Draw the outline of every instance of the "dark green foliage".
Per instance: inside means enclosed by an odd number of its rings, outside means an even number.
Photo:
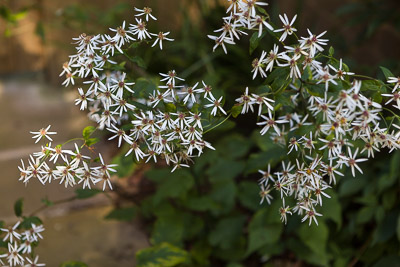
[[[21,217],[22,216],[23,208],[23,204],[24,200],[25,199],[21,198],[17,200],[14,205],[14,210],[15,214],[17,217]]]
[[[134,207],[126,207],[122,208],[118,208],[113,210],[105,216],[105,219],[111,219],[121,221],[130,221],[135,217],[136,213],[136,208]]]
[[[163,266],[167,267],[174,266],[186,262],[189,258],[187,252],[179,248],[167,243],[162,243],[158,245],[151,248],[145,249],[138,252],[136,256],[137,262],[137,267],[146,267]]]

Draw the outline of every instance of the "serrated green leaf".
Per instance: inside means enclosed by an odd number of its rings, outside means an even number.
[[[175,266],[179,264],[183,263],[189,260],[189,256],[187,252],[177,247],[167,243],[162,243],[162,244],[141,250],[136,253],[137,267],[168,267]]]
[[[106,219],[110,220],[127,221],[131,221],[136,215],[136,207],[132,207],[127,207],[115,209],[113,210],[104,217]]]
[[[76,189],[75,191],[77,199],[84,199],[93,197],[98,194],[104,192],[98,189]]]
[[[22,198],[20,198],[15,202],[14,206],[14,210],[15,214],[17,217],[21,217],[22,216],[23,208],[24,199]]]
[[[184,233],[184,228],[183,213],[175,212],[177,211],[173,210],[168,213],[159,214],[154,226],[151,236],[151,240],[152,244],[158,244],[162,243],[167,242],[174,245],[181,245]]]
[[[194,184],[194,179],[190,172],[186,170],[181,169],[176,171],[172,173],[167,169],[158,170],[151,170],[146,173],[146,176],[152,180],[158,183],[156,195],[155,193],[153,200],[155,204],[160,203],[163,199],[168,198],[175,198],[184,197],[193,186]]]
[[[227,249],[231,247],[235,242],[235,240],[239,238],[242,234],[244,224],[246,220],[246,216],[242,215],[237,215],[219,220],[217,224],[210,234],[208,239],[211,245],[218,246],[223,249]]]

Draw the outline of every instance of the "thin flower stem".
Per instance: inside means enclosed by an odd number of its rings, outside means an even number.
[[[82,140],[80,141],[85,141],[85,139],[83,138],[74,138],[72,139],[71,139],[63,143],[61,146],[63,146],[73,141]]]
[[[64,203],[67,203],[72,201],[78,198],[76,196],[52,202],[53,205],[50,205],[52,206]],[[30,217],[34,216],[38,213],[44,210],[45,210],[50,207],[49,205],[43,205],[34,211],[28,216]]]
[[[392,112],[392,115],[398,119],[400,122],[400,116],[396,114],[391,110],[387,108],[383,107],[383,109],[390,112],[391,114]]]
[[[218,127],[228,120],[232,114],[230,112],[229,115],[221,122],[211,128],[206,130],[206,131],[203,132],[203,134],[205,134],[210,131]]]

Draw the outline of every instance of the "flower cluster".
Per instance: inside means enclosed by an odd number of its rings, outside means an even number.
[[[288,214],[297,213],[306,221],[318,223],[316,217],[323,215],[316,211],[316,206],[322,206],[322,197],[331,197],[324,191],[336,183],[336,176],[343,176],[344,167],[350,168],[353,176],[358,172],[362,173],[360,163],[374,157],[374,153],[386,147],[389,153],[400,147],[400,132],[392,127],[400,128],[392,123],[388,125],[381,118],[383,109],[380,103],[375,102],[368,93],[370,81],[350,80],[351,77],[356,77],[341,60],[333,59],[332,54],[326,55],[322,53],[329,40],[321,39],[326,32],[316,35],[309,30],[307,36],[298,38],[293,25],[297,16],[290,21],[286,14],[280,17],[283,27],[274,31],[270,22],[255,12],[256,5],[267,5],[256,1],[232,1],[228,9],[230,16],[224,19],[225,23],[221,36],[212,38],[226,50],[224,43],[234,44],[233,39],[247,30],[259,30],[258,37],[262,37],[264,26],[272,36],[277,38],[279,42],[268,52],[262,51],[261,57],[253,60],[252,66],[253,80],[258,76],[266,78],[268,72],[273,72],[285,82],[278,89],[272,85],[271,90],[262,94],[249,94],[248,87],[242,96],[236,100],[242,106],[242,113],[254,112],[254,106],[259,105],[258,114],[260,121],[256,124],[262,127],[260,131],[261,135],[269,133],[275,142],[286,147],[288,151],[287,160],[282,161],[282,168],[272,173],[270,165],[267,170],[260,170],[261,201],[271,202],[273,191],[278,191],[284,205],[280,210],[281,220],[286,223]],[[391,94],[381,94],[391,99],[385,103],[395,102],[395,107],[399,109],[399,78],[389,77],[388,83],[396,83]],[[292,208],[284,204],[287,197],[295,199],[296,203]],[[278,106],[275,98],[284,94],[292,101],[280,101]],[[291,35],[296,42],[291,45],[284,45],[285,40]],[[386,91],[387,85],[381,84],[381,91]],[[280,33],[280,37],[275,34]]]
[[[91,86],[87,93],[88,96],[93,91],[97,91],[101,84],[104,88],[103,80],[105,76],[99,75],[107,69],[107,64],[116,64],[116,62],[110,59],[117,52],[124,55],[123,46],[135,41],[146,41],[152,39],[152,36],[156,38],[152,46],[159,44],[161,50],[163,41],[173,41],[173,39],[168,38],[169,32],[152,33],[148,31],[146,22],[150,19],[157,20],[151,13],[153,9],[146,7],[142,9],[135,8],[135,11],[139,13],[134,16],[138,17],[145,16],[145,22],[140,18],[135,18],[136,24],[130,24],[127,29],[125,21],[118,28],[109,28],[113,35],[106,34],[88,35],[84,33],[78,37],[72,39],[75,41],[77,53],[71,56],[69,60],[63,66],[63,70],[59,76],[65,75],[66,80],[61,84],[67,86],[71,83],[73,86],[75,83],[74,78],[92,78]],[[121,94],[123,89],[120,90]]]
[[[116,65],[120,58],[114,59],[114,50],[130,59],[129,54],[124,51],[124,45],[137,40],[141,43],[155,35],[147,31],[145,22],[136,18],[137,24],[125,29],[125,22],[118,28],[109,30],[115,32],[115,36],[101,35],[90,36],[82,35],[76,39],[76,46],[77,54],[71,56],[69,63],[65,64],[63,72],[72,80],[75,75],[84,79],[83,84],[88,88],[78,88],[79,97],[75,100],[75,104],[80,106],[81,110],[89,109],[89,118],[98,124],[98,129],[105,129],[112,133],[110,139],[118,139],[118,147],[124,146],[128,148],[126,156],[133,154],[137,161],[144,159],[156,161],[159,155],[168,165],[173,164],[173,170],[182,167],[188,167],[192,157],[201,155],[205,147],[213,149],[211,145],[203,139],[203,126],[211,128],[211,119],[220,114],[227,115],[223,107],[223,96],[214,96],[212,88],[203,81],[190,86],[172,70],[165,74],[161,73],[161,80],[158,86],[154,85],[150,91],[142,88],[130,78],[129,74],[113,69],[111,65]],[[152,14],[150,8],[134,9],[140,13],[134,16],[146,16],[146,22],[149,18],[157,20]],[[158,41],[161,49],[163,40],[174,41],[166,37],[167,33],[159,33],[153,47]],[[63,84],[67,86],[71,82],[67,79]],[[203,125],[204,120],[208,125]]]
[[[97,183],[103,181],[103,191],[107,186],[112,190],[112,185],[110,179],[110,172],[115,172],[115,164],[108,165],[104,163],[102,156],[99,153],[100,164],[95,164],[98,166],[93,166],[93,160],[89,156],[82,154],[82,150],[85,144],[79,147],[76,143],[74,145],[75,149],[73,150],[62,148],[66,144],[54,146],[52,146],[51,142],[41,147],[41,151],[30,154],[27,166],[22,159],[21,162],[22,165],[18,167],[20,171],[20,176],[19,180],[26,184],[33,178],[38,180],[43,184],[50,183],[54,180],[59,180],[59,183],[65,185],[65,187],[71,186],[72,187],[78,184],[83,184],[83,188],[88,188]],[[52,140],[49,135],[56,134],[56,132],[49,132],[50,126],[42,129],[37,132],[31,132],[38,143],[42,138]]]
[[[5,242],[6,247],[8,250],[3,255],[0,248],[0,266],[24,266],[28,267],[39,266],[46,266],[42,263],[38,263],[38,256],[34,257],[34,249],[38,244],[43,237],[41,233],[45,230],[43,225],[36,225],[32,223],[28,228],[23,228],[21,223],[19,220],[15,225],[5,228],[0,228],[0,237],[4,236],[2,240]]]

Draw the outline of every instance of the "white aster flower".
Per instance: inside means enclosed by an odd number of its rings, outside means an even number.
[[[159,34],[150,33],[150,35],[154,36],[158,36],[157,37],[155,41],[152,46],[153,48],[158,42],[161,50],[163,49],[162,42],[163,40],[170,41],[174,41],[174,39],[169,38],[165,37],[171,33],[169,32],[164,33],[162,32],[157,33]]]
[[[221,96],[217,101],[212,95],[212,98],[207,98],[208,101],[213,102],[210,104],[204,105],[205,108],[212,107],[213,107],[212,112],[211,110],[211,115],[216,116],[217,110],[219,109],[224,115],[228,115],[227,114],[221,106],[222,99],[223,97]]]
[[[387,83],[392,83],[392,84],[394,83],[395,85],[392,91],[392,93],[396,91],[398,87],[399,89],[400,85],[400,77],[388,77]]]
[[[0,229],[1,231],[6,232],[6,236],[3,239],[3,241],[9,240],[10,243],[12,243],[14,239],[14,238],[18,240],[22,237],[21,236],[16,230],[17,228],[21,222],[19,220],[13,227],[3,228]]]
[[[149,7],[145,7],[142,9],[141,9],[134,7],[134,9],[136,12],[140,12],[141,13],[134,15],[137,16],[141,16],[145,15],[145,18],[147,22],[149,19],[149,17],[153,19],[153,20],[157,20],[158,19],[151,14],[152,13],[152,9]]]
[[[281,20],[283,24],[283,28],[275,30],[273,31],[276,32],[282,32],[283,30],[283,33],[280,38],[279,41],[282,42],[286,39],[288,35],[292,35],[293,33],[294,32],[298,30],[293,27],[292,27],[297,17],[297,13],[294,17],[290,23],[289,20],[286,14],[284,14],[284,16],[279,15],[279,17]]]
[[[43,137],[46,137],[48,140],[53,141],[49,136],[49,135],[53,135],[58,133],[56,132],[49,132],[48,130],[50,129],[51,125],[50,125],[45,129],[43,128],[36,132],[30,132],[30,133],[35,135],[31,138],[36,138],[36,139],[35,143],[39,142]]]
[[[277,124],[289,123],[288,122],[287,120],[274,120],[274,118],[273,118],[270,110],[268,110],[268,117],[263,115],[260,116],[265,120],[265,121],[257,123],[257,125],[261,125],[259,126],[265,125],[260,132],[261,134],[262,135],[263,135],[272,127],[279,136],[281,135],[281,132]]]

